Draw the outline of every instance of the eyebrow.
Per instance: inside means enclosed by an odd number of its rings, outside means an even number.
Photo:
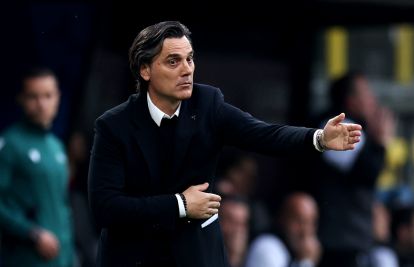
[[[181,58],[181,55],[176,53],[172,53],[172,54],[167,55],[166,59],[167,57],[167,59],[170,58]],[[191,56],[194,55],[194,51],[192,51],[188,53],[187,56]]]

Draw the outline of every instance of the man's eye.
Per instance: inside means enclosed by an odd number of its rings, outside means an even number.
[[[176,65],[177,64],[177,60],[175,59],[172,59],[168,60],[168,63],[171,65]]]

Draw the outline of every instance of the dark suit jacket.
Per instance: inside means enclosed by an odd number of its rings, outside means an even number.
[[[240,148],[271,155],[282,155],[315,150],[312,143],[314,129],[268,124],[254,118],[250,115],[224,102],[221,92],[216,88],[207,85],[195,84],[191,98],[182,102],[174,143],[176,147],[172,170],[168,180],[160,179],[158,128],[149,113],[145,92],[133,95],[124,103],[106,112],[96,120],[94,145],[92,150],[89,175],[89,191],[91,208],[97,222],[102,228],[98,260],[98,266],[155,266],[164,253],[173,256],[178,267],[221,267],[228,266],[218,220],[201,229],[202,220],[179,219],[175,193],[184,191],[190,186],[206,182],[213,183],[218,155],[223,145],[233,145]]]

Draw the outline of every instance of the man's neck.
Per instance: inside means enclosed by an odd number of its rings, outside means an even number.
[[[165,98],[161,98],[157,96],[150,91],[149,92],[149,96],[154,105],[163,112],[168,115],[171,116],[175,113],[181,102],[181,100],[178,100],[172,101],[169,99]]]
[[[51,123],[46,125],[38,122],[36,122],[26,117],[23,118],[23,123],[28,127],[33,130],[38,131],[43,133],[43,132],[45,133],[51,130]]]

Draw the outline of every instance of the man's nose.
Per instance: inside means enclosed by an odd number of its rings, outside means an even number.
[[[182,74],[184,75],[188,75],[192,73],[193,69],[189,62],[188,61],[184,61],[182,65]]]
[[[45,109],[48,104],[48,99],[44,97],[40,97],[37,99],[38,105],[41,109]]]

